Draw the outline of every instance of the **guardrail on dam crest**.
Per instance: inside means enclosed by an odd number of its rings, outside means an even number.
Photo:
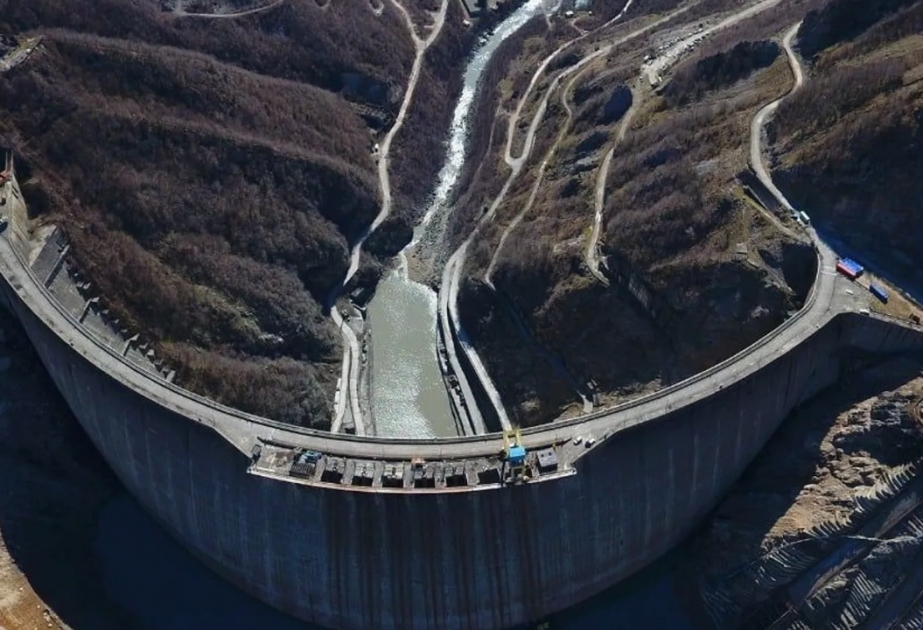
[[[173,536],[230,580],[270,604],[311,622],[342,629],[498,629],[536,620],[578,602],[623,579],[666,552],[693,528],[749,463],[791,409],[837,379],[845,351],[892,352],[923,349],[922,331],[876,318],[835,312],[827,286],[820,284],[799,318],[718,368],[660,394],[603,413],[523,432],[523,442],[532,451],[551,448],[557,456],[557,469],[525,484],[505,487],[488,472],[502,445],[499,435],[417,441],[336,436],[282,425],[225,408],[177,388],[159,371],[118,353],[116,343],[107,345],[60,304],[34,274],[26,257],[6,235],[0,236],[0,296],[19,319],[58,388],[92,440],[127,488]],[[299,453],[320,453],[309,473],[292,475]],[[590,448],[573,444],[573,437],[593,434],[599,441]],[[431,475],[414,476],[418,458],[430,466]]]

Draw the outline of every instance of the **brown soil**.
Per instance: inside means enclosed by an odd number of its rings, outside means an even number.
[[[706,596],[730,582],[737,571],[773,551],[819,535],[835,541],[837,535],[853,533],[874,514],[874,507],[857,511],[857,498],[872,504],[883,503],[888,497],[877,497],[872,490],[881,491],[888,482],[920,464],[923,445],[923,427],[910,411],[923,394],[923,363],[918,359],[899,358],[881,362],[845,378],[792,414],[691,541],[684,574],[696,577],[697,586]],[[746,609],[764,600],[770,593],[754,585],[748,594],[745,588],[735,588],[733,608]],[[728,615],[721,627],[736,627],[730,605],[718,613]],[[839,588],[848,588],[846,580]]]

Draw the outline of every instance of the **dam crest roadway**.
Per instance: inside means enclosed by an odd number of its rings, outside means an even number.
[[[130,363],[99,340],[58,303],[32,271],[29,263],[8,237],[0,238],[0,270],[7,283],[38,318],[77,353],[108,374],[111,378],[157,404],[217,431],[241,452],[250,457],[254,446],[264,443],[282,444],[295,449],[305,449],[344,458],[393,461],[428,460],[460,460],[498,455],[502,442],[499,434],[417,440],[336,434],[284,424],[238,411],[197,395]],[[707,370],[657,392],[599,411],[522,431],[523,445],[532,450],[568,442],[578,437],[591,436],[601,440],[708,397],[736,382],[752,376],[778,356],[791,350],[841,313],[851,310],[835,287],[846,282],[835,273],[836,255],[818,236],[813,228],[808,228],[818,257],[817,272],[813,286],[803,308],[777,328],[747,348]],[[785,207],[792,207],[773,184],[759,161],[754,169]],[[758,143],[760,135],[758,127],[754,127],[752,142]],[[751,154],[760,155],[758,146]]]
[[[225,577],[270,604],[306,620],[346,630],[424,628],[459,630],[510,627],[536,620],[582,600],[627,577],[670,549],[706,514],[793,408],[838,379],[844,349],[888,353],[923,349],[923,328],[861,311],[848,281],[835,272],[837,256],[813,227],[806,228],[817,256],[815,280],[802,308],[765,337],[714,367],[652,394],[582,416],[521,430],[529,472],[518,485],[505,486],[504,437],[488,434],[432,439],[391,438],[326,432],[283,424],[223,406],[175,385],[171,377],[146,364],[127,339],[123,345],[85,324],[93,305],[65,292],[67,244],[54,237],[30,252],[21,192],[11,164],[8,228],[0,237],[0,301],[18,317],[47,370],[86,432],[122,482],[175,538],[217,567]],[[779,101],[757,111],[750,135],[751,169],[783,208],[795,210],[773,183],[762,160],[763,125]],[[785,34],[784,46],[799,88],[803,75],[791,44],[797,25]],[[774,7],[780,0],[765,0],[744,10]],[[449,269],[457,276],[464,252]]]

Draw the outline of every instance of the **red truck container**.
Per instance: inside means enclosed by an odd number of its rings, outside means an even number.
[[[840,273],[851,280],[855,280],[857,276],[855,269],[842,261],[839,261],[836,266],[836,271]]]

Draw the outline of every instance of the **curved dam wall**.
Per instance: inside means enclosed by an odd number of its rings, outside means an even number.
[[[353,629],[497,629],[539,618],[580,601],[632,574],[677,544],[720,498],[792,408],[837,378],[840,349],[853,346],[868,351],[899,351],[923,348],[923,334],[879,320],[844,315],[830,320],[804,341],[758,371],[706,399],[615,434],[588,451],[575,463],[576,475],[513,487],[432,491],[400,491],[301,484],[247,474],[248,457],[212,429],[162,407],[108,376],[47,327],[8,284],[2,283],[4,299],[23,324],[40,357],[85,430],[127,488],[177,539],[232,581],[272,605],[324,626]]]
[[[828,314],[832,285],[824,284],[823,302],[809,300],[810,315],[790,322],[785,335],[735,359],[731,368],[711,375],[709,390],[692,383],[639,407],[524,433],[531,446],[568,445],[570,437],[595,428],[599,442],[591,448],[570,447],[578,455],[565,462],[566,473],[505,488],[496,483],[448,488],[372,488],[250,474],[251,449],[260,439],[299,440],[311,447],[361,459],[416,457],[459,459],[500,449],[498,436],[415,442],[347,438],[296,431],[196,401],[95,343],[82,325],[67,317],[25,263],[16,243],[0,236],[0,300],[18,317],[49,373],[86,432],[128,490],[177,539],[221,574],[266,602],[309,621],[344,630],[493,630],[533,621],[574,604],[622,580],[668,551],[698,523],[749,463],[791,409],[837,379],[842,357],[861,352],[897,352],[923,349],[923,332],[878,317]]]

